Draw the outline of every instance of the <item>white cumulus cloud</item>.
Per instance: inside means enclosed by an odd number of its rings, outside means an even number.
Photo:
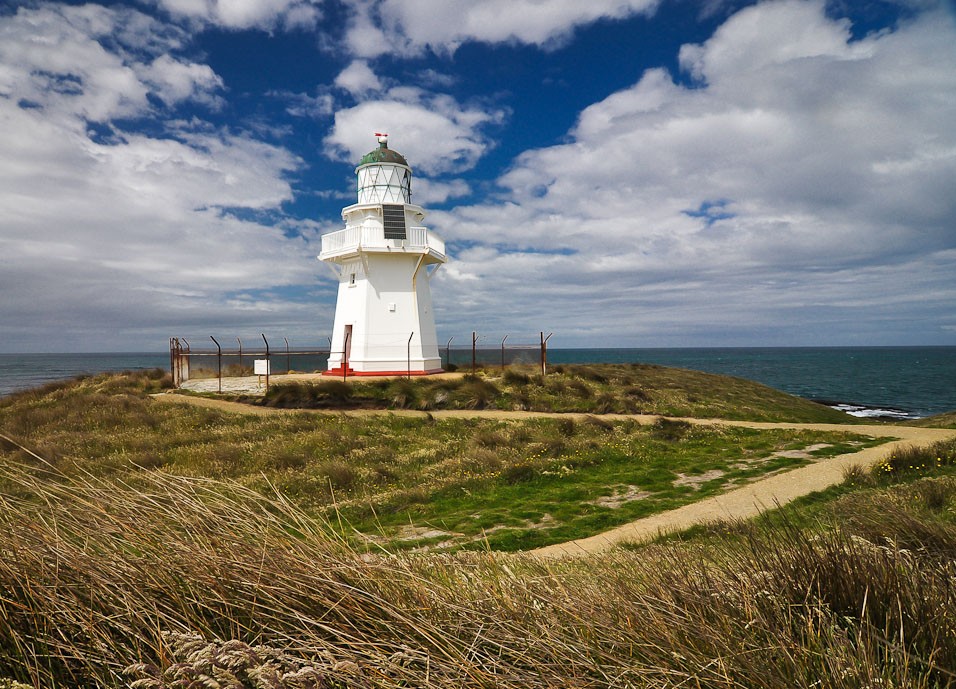
[[[333,126],[325,142],[339,160],[356,161],[375,146],[374,132],[396,133],[390,144],[407,158],[413,168],[427,174],[462,171],[471,168],[492,144],[482,132],[483,127],[501,122],[505,115],[501,109],[464,106],[449,96],[407,87],[389,89],[383,96],[336,111]]]
[[[371,68],[366,60],[355,60],[338,75],[334,81],[335,85],[356,96],[361,96],[370,92],[379,91],[382,87],[382,82]]]
[[[147,54],[176,48],[181,35],[135,12],[91,6],[42,5],[0,18],[0,127],[0,273],[0,292],[3,296],[4,349],[46,342],[48,347],[102,349],[114,337],[158,349],[172,324],[236,322],[235,294],[312,283],[316,272],[311,232],[289,240],[280,224],[255,222],[255,214],[274,210],[293,196],[286,176],[301,166],[301,161],[284,149],[192,119],[189,123],[157,120],[148,93],[171,105],[188,101],[211,103],[223,83],[211,68],[166,54]],[[301,306],[278,297],[263,301],[250,297],[248,306],[274,321],[294,312],[303,324]],[[146,134],[123,126],[124,117],[150,121],[163,133]],[[128,51],[121,43],[141,32],[148,50]],[[112,323],[110,332],[102,332],[102,323]]]
[[[497,43],[511,42],[547,46],[564,40],[578,27],[602,19],[617,19],[639,14],[652,14],[660,0],[484,0],[351,0],[354,16],[346,41],[358,56],[371,57],[388,53],[415,54],[428,47],[438,52],[453,52],[463,43],[470,41]]]
[[[498,181],[505,191],[504,200],[433,214],[432,222],[448,238],[490,248],[491,252],[462,251],[457,272],[443,276],[453,303],[474,291],[469,276],[497,286],[484,309],[497,314],[493,301],[506,292],[515,322],[534,314],[555,324],[585,322],[673,346],[700,332],[710,332],[724,344],[753,341],[764,322],[776,324],[779,344],[839,341],[842,320],[858,318],[853,327],[864,342],[908,337],[906,332],[880,333],[882,317],[902,304],[931,339],[938,330],[930,315],[956,296],[954,253],[956,234],[956,27],[947,16],[929,12],[892,30],[852,41],[847,21],[827,16],[822,0],[779,0],[751,6],[728,19],[706,43],[683,47],[680,62],[696,82],[688,87],[660,68],[647,71],[636,84],[584,109],[564,144],[525,152]]]
[[[321,15],[320,2],[309,0],[155,0],[156,4],[175,17],[189,19],[230,29],[248,29],[252,28],[270,30],[277,27],[286,28],[305,28],[314,26]]]

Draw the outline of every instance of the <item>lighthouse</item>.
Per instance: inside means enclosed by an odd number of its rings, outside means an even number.
[[[339,282],[327,375],[346,375],[427,374],[441,371],[429,282],[446,259],[444,241],[422,225],[426,212],[420,207],[411,203],[411,168],[403,156],[388,147],[387,134],[376,134],[378,147],[363,157],[355,170],[357,178],[357,203],[345,207],[341,213],[346,228],[322,236],[321,260],[331,267]]]

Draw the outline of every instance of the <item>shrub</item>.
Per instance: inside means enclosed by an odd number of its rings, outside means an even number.
[[[308,457],[302,451],[292,448],[279,450],[275,457],[275,467],[282,469],[300,469],[307,465]]]
[[[624,395],[632,399],[643,402],[648,402],[651,398],[649,394],[642,388],[638,386],[631,386],[626,388],[623,392]]]
[[[920,480],[914,487],[915,494],[919,502],[925,509],[935,512],[942,512],[948,508],[956,493],[956,481],[951,479],[937,478]]]
[[[316,401],[313,386],[300,383],[286,383],[279,385],[273,385],[265,392],[262,402],[264,406],[283,408],[306,408],[314,406]]]
[[[573,367],[572,374],[585,380],[586,380],[598,383],[607,383],[609,379],[601,369],[599,366],[592,365],[590,366],[577,366]]]
[[[578,379],[572,379],[567,385],[570,392],[578,397],[582,399],[590,399],[593,395],[592,389],[584,382]]]
[[[881,462],[872,469],[875,477],[884,481],[893,481],[916,475],[934,473],[939,467],[956,465],[956,439],[952,439],[938,442],[926,447],[905,446],[895,449]]]
[[[420,405],[420,386],[408,379],[401,378],[392,381],[389,387],[389,392],[392,406],[401,409],[407,409],[418,408]]]
[[[317,382],[314,386],[314,393],[319,399],[324,398],[339,403],[343,403],[347,401],[351,398],[353,391],[352,386],[347,382],[333,379]]]
[[[493,383],[476,376],[466,375],[461,385],[454,393],[455,402],[468,409],[484,409],[493,403],[500,393],[499,389]]]
[[[474,444],[481,447],[490,448],[497,448],[509,445],[509,440],[501,431],[490,428],[478,431],[473,438]]]
[[[652,436],[658,439],[672,442],[681,441],[691,428],[691,424],[687,421],[670,419],[662,417],[655,422],[652,428]]]
[[[502,378],[505,383],[517,385],[528,385],[532,380],[530,376],[512,368],[508,368],[504,373]]]
[[[558,420],[557,427],[560,434],[566,438],[572,438],[577,432],[577,424],[573,418],[564,418]]]
[[[501,476],[503,481],[508,484],[515,484],[529,481],[535,478],[536,474],[535,468],[528,464],[515,464],[507,467],[503,470]]]
[[[602,414],[613,413],[619,411],[618,403],[614,396],[609,393],[602,393],[595,401],[593,410],[595,413]]]
[[[589,426],[607,432],[613,431],[614,427],[613,422],[591,415],[585,417],[583,422]]]
[[[352,487],[357,481],[359,477],[358,472],[351,466],[343,462],[335,461],[324,463],[318,467],[318,474],[325,477],[334,489],[342,490],[346,490]]]
[[[875,482],[869,470],[858,464],[854,464],[843,469],[843,483],[848,486],[853,487],[865,487],[874,486]]]
[[[471,450],[461,461],[462,466],[468,472],[486,475],[500,470],[502,463],[498,454],[492,450],[478,447]]]
[[[325,380],[313,384],[292,382],[270,386],[263,397],[263,405],[271,407],[286,408],[322,408],[343,406],[351,402],[353,388],[349,383],[339,380]]]

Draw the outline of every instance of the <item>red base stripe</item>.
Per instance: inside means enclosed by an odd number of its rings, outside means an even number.
[[[340,368],[332,369],[322,372],[322,376],[353,377],[392,376],[426,376],[444,372],[443,369],[409,371],[405,370],[389,371],[355,371],[351,369],[344,373],[341,367]]]

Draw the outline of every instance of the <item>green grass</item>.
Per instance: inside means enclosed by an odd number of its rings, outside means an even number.
[[[910,425],[939,428],[956,428],[956,411],[944,413],[913,421]]]
[[[853,423],[859,421],[839,411],[742,379],[652,365],[633,364],[629,365],[561,365],[552,367],[546,377],[533,373],[533,369],[509,368],[504,372],[488,369],[453,380],[424,378],[375,381],[322,381],[318,383],[291,383],[272,386],[262,401],[264,405],[291,408],[359,408],[368,407],[429,410],[440,409],[491,409],[591,413],[650,414],[680,417],[721,418],[736,420]],[[259,398],[248,398],[258,404]]]
[[[419,555],[357,546],[337,520],[373,500],[379,526],[447,498],[447,522],[473,508],[463,501],[483,494],[481,528],[517,525],[488,535],[520,547],[529,524],[575,529],[574,505],[633,484],[665,501],[683,497],[673,476],[725,472],[692,490],[696,495],[773,464],[772,454],[826,439],[834,444],[818,453],[843,452],[856,437],[702,427],[668,419],[651,426],[599,417],[513,421],[309,415],[247,416],[152,402],[144,396],[167,385],[160,373],[94,377],[0,399],[0,430],[16,440],[0,446],[0,687],[211,687],[295,689],[433,687],[525,689],[693,686],[702,689],[912,687],[935,689],[956,686],[956,442],[894,453],[872,472],[852,471],[845,484],[750,521],[719,525],[680,539],[573,560],[545,562],[523,554],[465,552]]]
[[[158,378],[132,374],[95,377],[33,393],[23,393],[0,402],[0,429],[52,461],[63,475],[90,475],[137,485],[148,470],[159,470],[171,475],[229,480],[254,491],[277,490],[300,508],[330,518],[369,547],[402,548],[414,547],[523,549],[591,535],[611,527],[713,495],[769,473],[873,444],[877,439],[847,433],[749,429],[695,425],[663,418],[648,427],[632,420],[592,417],[509,421],[376,415],[355,418],[340,414],[291,413],[263,416],[236,414],[184,405],[157,404],[143,394],[163,383]],[[32,458],[12,447],[0,448],[8,459],[30,463]],[[818,445],[826,446],[801,458],[776,454]]]
[[[798,498],[787,505],[765,513],[751,520],[717,521],[658,538],[656,542],[708,542],[716,539],[738,538],[777,528],[781,524],[819,532],[830,532],[849,525],[868,530],[868,538],[889,541],[902,547],[927,547],[927,540],[919,535],[936,528],[948,529],[956,526],[956,438],[921,447],[905,446],[894,449],[879,463],[867,469],[852,467],[847,471],[843,482],[827,489]]]
[[[832,528],[803,528],[788,519],[765,520],[741,537],[651,546],[568,561],[539,561],[527,556],[478,553],[434,556],[373,556],[331,538],[328,524],[300,511],[280,494],[261,495],[231,483],[146,472],[139,486],[83,475],[68,476],[41,462],[34,466],[0,463],[4,491],[0,505],[0,676],[49,689],[84,686],[217,686],[287,689],[321,686],[387,688],[418,686],[473,688],[620,687],[783,688],[815,686],[849,689],[864,686],[951,687],[956,667],[956,532],[950,515],[956,507],[956,484],[934,467],[914,483],[853,486],[834,505]],[[933,513],[948,521],[940,527],[926,516]]]
[[[338,511],[351,528],[369,534],[379,532],[387,541],[404,532],[406,546],[421,546],[427,542],[504,550],[527,549],[592,535],[621,524],[712,496],[760,477],[808,463],[809,457],[775,456],[777,452],[823,443],[832,444],[817,451],[817,458],[875,444],[875,440],[837,433],[816,433],[688,426],[679,439],[670,437],[672,430],[662,431],[662,423],[651,427],[611,422],[597,440],[584,430],[558,444],[530,442],[525,448],[501,447],[484,471],[458,466],[458,479],[415,502],[402,492],[385,501],[369,496],[339,501]],[[553,437],[558,421],[541,420],[517,426],[524,431],[530,426],[533,437]],[[412,526],[435,533],[426,541],[415,540]],[[503,436],[510,424],[499,424],[484,432]]]

